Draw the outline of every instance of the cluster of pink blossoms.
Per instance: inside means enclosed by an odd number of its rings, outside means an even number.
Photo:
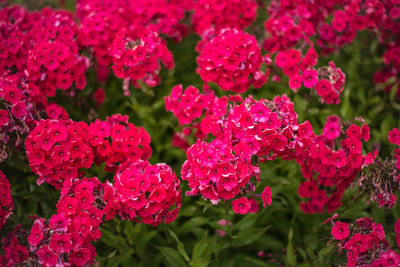
[[[383,159],[375,159],[370,166],[364,170],[358,181],[358,184],[363,191],[369,194],[369,199],[377,203],[379,207],[386,207],[391,209],[396,204],[397,200],[396,194],[400,188],[400,151],[397,147],[394,151],[394,157]],[[400,130],[395,128],[388,133],[388,138],[390,143],[400,146]]]
[[[124,219],[128,219],[156,226],[163,222],[168,223],[174,221],[178,213],[181,206],[181,200],[180,181],[173,172],[170,166],[164,163],[153,165],[146,161],[139,160],[134,162],[128,161],[120,166],[114,177],[114,181],[116,200],[119,206],[118,214]]]
[[[395,234],[396,243],[399,249],[400,247],[400,218],[398,218],[395,224],[394,228],[396,235]]]
[[[298,125],[297,116],[289,99],[285,96],[275,98],[273,102],[265,100],[257,101],[248,98],[240,105],[235,103],[243,100],[239,97],[225,97],[219,99],[212,94],[200,95],[197,89],[190,87],[182,94],[182,86],[176,86],[169,97],[165,98],[167,110],[172,111],[182,124],[190,124],[184,130],[176,143],[186,150],[189,146],[184,136],[191,133],[193,128],[197,130],[196,135],[199,139],[192,147],[187,150],[188,161],[183,164],[182,171],[183,179],[187,179],[191,188],[189,195],[201,194],[215,203],[222,199],[232,199],[241,192],[247,193],[253,186],[246,187],[251,177],[258,178],[258,166],[251,167],[251,161],[255,155],[258,162],[273,160],[279,157],[285,160],[295,159],[302,167],[303,176],[307,179],[300,186],[298,192],[300,197],[309,199],[301,204],[301,209],[307,213],[322,213],[326,207],[328,213],[333,211],[342,205],[340,201],[345,190],[354,180],[362,168],[372,163],[378,152],[362,155],[362,139],[366,142],[370,139],[369,127],[364,123],[361,127],[355,124],[346,125],[336,116],[329,117],[321,135],[315,135],[311,125],[308,121]],[[233,176],[232,182],[218,170],[218,166],[227,161],[232,165],[230,169],[231,173],[237,172],[238,165],[243,167],[248,176],[241,174],[237,177]],[[210,134],[217,138],[211,143],[201,142]],[[223,193],[225,180],[231,184],[227,193]],[[233,101],[234,106],[230,107],[227,115],[228,100]],[[224,144],[224,151],[218,148]],[[196,118],[201,118],[200,122],[196,122]],[[205,115],[202,119],[203,111]]]
[[[158,51],[164,46],[157,35],[164,34],[176,40],[181,40],[184,35],[188,32],[188,27],[181,22],[185,17],[185,11],[189,10],[193,8],[193,0],[178,1],[176,0],[171,1],[163,0],[152,1],[142,0],[108,0],[100,2],[95,0],[81,0],[76,3],[77,15],[81,22],[79,29],[79,37],[80,43],[90,51],[95,57],[97,61],[98,76],[103,80],[108,74],[108,66],[111,62],[116,60],[122,64],[117,63],[117,70],[116,75],[119,77],[142,76],[134,80],[142,79],[144,75],[139,73],[134,74],[135,70],[138,72],[145,72],[150,74],[159,71],[159,62],[152,59],[166,60],[168,68],[173,66],[170,53]],[[129,38],[133,38],[132,43],[122,51],[129,49],[127,53],[125,62],[121,61],[121,52],[115,54],[113,50],[113,43],[117,37],[117,33],[124,28],[128,28]],[[126,67],[132,69],[131,73],[122,70],[121,67]],[[124,40],[119,40],[123,45],[127,45]],[[142,63],[136,65],[136,61],[142,61]],[[138,47],[136,52],[131,48]],[[135,65],[141,67],[135,69]],[[120,39],[124,37],[119,34]],[[155,45],[160,48],[154,48]],[[143,28],[150,27],[145,30]],[[148,81],[153,80],[149,78]]]
[[[226,27],[236,28],[242,30],[249,25],[255,20],[257,13],[257,4],[255,0],[238,0],[228,1],[200,0],[195,3],[192,21],[194,31],[202,37],[206,39],[208,35],[213,34]]]
[[[366,217],[358,219],[353,223],[350,224],[339,221],[340,220],[334,221],[337,217],[337,213],[331,218],[324,222],[326,223],[330,221],[332,225],[331,231],[333,238],[330,243],[334,242],[340,255],[344,253],[347,257],[347,267],[354,267],[368,266],[379,267],[384,266],[391,267],[395,267],[400,265],[400,255],[390,249],[388,241],[385,238],[385,232],[382,224],[373,222],[371,218]]]
[[[63,188],[60,199],[57,205],[57,213],[50,218],[48,222],[42,218],[36,218],[27,238],[31,255],[30,260],[38,263],[44,266],[54,266],[61,264],[76,266],[82,266],[90,262],[92,263],[96,254],[95,250],[90,241],[100,239],[101,233],[98,228],[102,222],[105,214],[114,210],[108,206],[115,203],[109,199],[113,200],[113,186],[107,183],[102,184],[94,177],[74,180]],[[114,213],[108,216],[113,218]]]
[[[37,118],[40,118],[35,104],[31,103],[29,97],[26,93],[25,83],[20,83],[17,81],[21,78],[17,75],[7,75],[9,76],[0,77],[0,153],[0,162],[4,161],[12,151],[13,149],[21,147],[23,141],[23,137],[29,133],[31,129],[35,126]],[[20,84],[24,88],[19,88],[18,84]]]
[[[260,87],[267,81],[267,76],[260,69],[263,59],[260,49],[254,36],[236,29],[225,28],[220,31],[218,35],[204,44],[197,59],[198,66],[197,71],[205,82],[213,82],[220,86],[222,90],[233,91],[239,93],[243,93],[252,85],[256,88]]]
[[[86,37],[90,37],[92,41],[96,42],[95,38],[91,38],[90,35],[106,41],[108,45],[112,43],[108,41],[113,38],[112,34],[114,34],[121,28],[125,27],[130,24],[135,25],[151,25],[155,26],[158,32],[176,40],[180,40],[185,36],[188,31],[188,27],[181,22],[185,17],[185,12],[193,9],[194,4],[194,0],[157,0],[153,1],[143,0],[106,0],[101,2],[94,0],[78,0],[76,4],[77,16],[82,22],[82,29]],[[107,32],[107,36],[93,36],[103,31]],[[99,20],[102,16],[107,19],[103,21]],[[99,42],[95,44],[101,45]]]
[[[1,31],[0,36],[0,106],[1,120],[0,141],[1,146],[0,161],[4,160],[13,150],[12,148],[20,148],[24,138],[40,119],[45,117],[54,118],[63,116],[64,118],[68,117],[64,109],[54,104],[48,106],[47,97],[54,96],[57,88],[64,90],[71,89],[68,94],[73,95],[75,88],[83,89],[86,84],[85,72],[87,67],[87,59],[79,55],[79,51],[77,41],[78,29],[71,12],[63,11],[54,11],[46,7],[40,12],[28,12],[21,6],[4,7],[0,12]]]
[[[312,144],[307,148],[306,157],[296,161],[301,165],[303,175],[307,180],[302,183],[297,191],[300,197],[310,199],[306,202],[302,202],[300,206],[303,211],[307,213],[323,213],[325,205],[328,212],[336,210],[341,204],[340,200],[346,188],[352,183],[363,166],[370,164],[378,153],[362,155],[362,140],[368,141],[370,137],[369,127],[364,123],[361,127],[355,124],[345,128],[342,121],[336,116],[329,116],[327,120],[321,135],[315,137]]]
[[[29,260],[29,251],[27,247],[22,244],[23,242],[20,237],[22,236],[26,236],[26,231],[20,227],[22,226],[18,224],[15,229],[6,235],[6,237],[2,238],[1,241],[2,248],[4,252],[4,256],[0,254],[0,265],[3,266],[11,267],[20,265]]]
[[[393,128],[388,134],[388,138],[390,143],[397,145],[399,148],[396,148],[394,152],[394,157],[396,160],[396,167],[399,171],[400,170],[400,130],[396,128]]]
[[[11,194],[11,190],[9,181],[8,180],[2,171],[0,169],[0,230],[5,224],[7,220],[12,213],[14,206]]]
[[[33,170],[39,175],[39,182],[47,181],[61,191],[61,196],[57,205],[57,212],[48,222],[42,218],[36,218],[28,236],[17,229],[8,237],[3,240],[5,254],[3,260],[10,262],[9,266],[27,262],[51,267],[58,265],[82,266],[93,263],[96,253],[91,241],[96,241],[101,237],[100,226],[105,220],[113,219],[117,213],[123,218],[155,225],[172,222],[176,217],[181,206],[181,193],[178,179],[167,164],[150,165],[145,159],[151,156],[150,138],[143,128],[138,128],[128,121],[128,116],[117,115],[109,116],[106,121],[97,120],[89,125],[83,122],[75,122],[71,120],[41,120],[26,140],[27,153]],[[97,163],[106,162],[106,171],[115,172],[114,185],[108,181],[101,184],[97,178],[82,178],[79,168],[90,168],[93,162]],[[21,244],[26,238],[29,244],[29,250]]]
[[[34,173],[39,175],[38,184],[46,182],[54,186],[58,189],[61,188],[64,182],[81,176],[78,171],[82,168],[89,169],[93,163],[99,164],[105,162],[107,171],[114,171],[118,168],[118,164],[130,159],[134,160],[141,159],[147,159],[151,156],[150,138],[143,128],[137,128],[132,123],[128,123],[128,116],[115,115],[104,121],[97,120],[89,125],[83,122],[75,122],[71,120],[41,120],[35,128],[30,133],[25,141],[25,145],[30,166]]]
[[[226,115],[229,100],[235,103],[242,101],[242,97],[238,95],[232,96],[217,97],[212,90],[207,90],[206,94],[201,94],[197,88],[190,86],[183,92],[182,84],[173,87],[170,96],[165,97],[165,102],[166,110],[172,112],[178,119],[179,123],[186,126],[182,131],[174,134],[173,139],[173,145],[181,148],[185,150],[190,146],[187,139],[191,134],[195,133],[196,137],[202,139],[213,131],[209,129],[216,128],[216,123],[221,117]]]
[[[299,45],[303,47],[305,42],[310,43],[309,39],[317,37],[315,43],[320,48],[323,54],[328,54],[338,50],[339,48],[352,42],[359,31],[368,30],[379,34],[379,42],[383,45],[386,50],[382,56],[384,60],[385,65],[382,70],[377,72],[374,77],[374,83],[386,83],[386,91],[391,90],[399,81],[400,66],[396,62],[398,56],[399,42],[400,25],[398,19],[400,16],[400,4],[395,1],[380,1],[376,0],[358,1],[339,1],[339,0],[320,2],[317,4],[304,0],[294,1],[279,1],[273,0],[267,9],[270,16],[265,23],[266,35],[266,39],[264,42],[264,49],[269,53],[274,53],[294,48]],[[390,82],[390,78],[395,79]]]
[[[369,200],[377,203],[378,207],[385,207],[389,209],[393,208],[397,201],[396,194],[400,188],[400,170],[396,166],[397,161],[394,159],[385,159],[383,160],[378,158],[373,161],[367,168],[363,168],[362,176],[358,179],[357,184],[362,190],[365,194],[366,192],[369,196]]]
[[[78,28],[71,13],[67,11],[54,11],[48,8],[44,8],[40,13],[36,12],[30,13],[23,8],[18,6],[7,8],[1,9],[2,30],[0,36],[1,51],[0,58],[2,58],[0,67],[1,75],[3,75],[9,71],[16,71],[24,75],[24,80],[27,85],[27,89],[30,97],[36,101],[46,102],[45,97],[54,95],[57,88],[64,90],[70,89],[75,81],[75,88],[83,89],[86,84],[85,72],[87,67],[87,63],[85,58],[79,55],[77,40],[78,32]]]
[[[180,124],[185,125],[190,124],[194,120],[202,116],[204,110],[208,110],[210,103],[216,96],[212,94],[204,95],[206,94],[200,94],[198,89],[192,86],[188,86],[183,93],[183,88],[181,84],[172,87],[170,96],[165,97],[165,105],[166,111],[171,111],[178,120]]]
[[[255,185],[259,180],[259,172],[258,164],[254,165],[252,160],[257,158],[256,162],[273,160],[279,157],[286,160],[304,157],[303,153],[312,140],[313,136],[312,129],[308,122],[298,125],[297,120],[297,115],[294,111],[293,104],[284,94],[282,97],[275,97],[273,101],[263,100],[257,101],[249,97],[240,104],[231,107],[227,114],[216,116],[210,115],[208,120],[202,120],[203,134],[211,134],[216,138],[210,143],[199,140],[187,150],[188,159],[182,167],[182,179],[188,180],[191,190],[185,194],[190,195],[195,195],[199,194],[217,204],[220,200],[234,199],[237,195],[241,196],[232,203],[235,212],[245,214],[251,210],[251,204],[249,198],[255,190]],[[271,189],[267,186],[261,195],[265,207],[271,203]],[[227,106],[226,102],[225,111]]]
[[[168,49],[165,42],[159,37],[157,32],[152,27],[132,26],[134,27],[125,28],[119,31],[116,35],[112,45],[111,53],[113,61],[112,69],[117,77],[126,79],[130,79],[135,86],[139,87],[136,81],[141,80],[149,86],[154,87],[160,82],[160,78],[158,75],[161,68],[161,61],[168,70],[174,67],[173,57],[171,52]]]
[[[345,82],[345,76],[341,69],[336,67],[332,61],[330,62],[328,67],[322,67],[315,69],[314,67],[317,63],[318,56],[314,48],[309,48],[304,56],[301,55],[301,51],[292,48],[287,51],[282,51],[278,52],[275,58],[275,64],[280,68],[281,68],[284,74],[289,77],[289,88],[296,92],[303,85],[307,88],[314,88],[317,94],[321,97],[321,101],[328,104],[339,104],[340,101],[339,97],[344,88],[343,86]]]

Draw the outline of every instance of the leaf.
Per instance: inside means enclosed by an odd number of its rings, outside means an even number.
[[[133,244],[134,238],[134,229],[135,231],[132,221],[126,221],[124,225],[125,226],[123,231],[127,238],[128,243],[131,245]]]
[[[183,267],[188,266],[182,258],[177,250],[167,247],[157,247],[165,258],[168,265],[175,267]]]
[[[145,253],[147,244],[157,233],[157,231],[156,230],[152,230],[150,231],[144,231],[136,236],[136,238],[134,242],[135,247],[138,255],[141,256]]]
[[[215,238],[208,238],[208,236],[207,232],[206,232],[203,238],[194,246],[192,254],[192,261],[190,262],[190,266],[197,267],[203,267],[207,266],[210,262],[215,240]]]
[[[295,254],[293,253],[295,252],[293,246],[292,239],[293,241],[293,229],[292,227],[289,231],[288,238],[288,245],[286,249],[286,260],[289,265],[295,266],[296,264],[296,258],[297,258]]]
[[[262,237],[265,232],[271,227],[269,226],[262,228],[251,228],[246,230],[240,231],[238,235],[232,237],[232,241],[229,245],[233,247],[239,247],[250,244]]]
[[[318,258],[321,263],[325,261],[323,260],[326,259],[328,254],[332,253],[334,249],[334,245],[332,243],[331,245],[324,247],[318,254]]]
[[[259,214],[248,214],[242,218],[239,222],[234,225],[233,229],[237,229],[244,230],[248,229],[254,225],[256,223],[260,216]]]
[[[196,227],[207,224],[209,221],[207,218],[203,217],[194,217],[185,222],[180,228],[179,226],[178,232],[181,233],[185,232],[195,227]]]
[[[177,248],[179,252],[186,261],[190,261],[190,259],[184,248],[184,246],[182,242],[181,242],[177,236],[172,230],[168,229],[168,230],[172,237],[176,240],[177,244]]]
[[[120,251],[125,249],[128,248],[129,250],[129,247],[125,241],[125,239],[118,233],[113,233],[108,230],[103,228],[101,231],[102,232],[102,236],[101,241],[108,245],[109,246],[116,248]]]
[[[133,249],[129,249],[127,250],[119,253],[121,254],[117,256],[113,256],[108,262],[107,267],[117,267],[121,265],[125,265],[126,263],[127,262],[131,260],[133,252],[134,252]]]
[[[245,257],[246,258],[244,259],[252,264],[254,265],[252,266],[261,266],[266,267],[271,266],[265,262],[265,261],[249,257]]]

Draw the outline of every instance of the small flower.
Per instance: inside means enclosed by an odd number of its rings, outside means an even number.
[[[243,215],[248,213],[250,211],[251,207],[251,203],[248,199],[244,197],[241,197],[237,199],[232,201],[232,207],[234,212],[238,214],[240,214],[239,213]]]
[[[333,237],[337,240],[342,240],[348,238],[350,233],[349,229],[349,225],[346,223],[342,223],[344,222],[336,221],[331,229],[331,233]]]

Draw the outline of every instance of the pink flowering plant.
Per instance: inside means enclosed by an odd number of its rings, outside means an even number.
[[[400,125],[398,119],[400,115],[400,2],[395,0],[316,1],[254,0],[50,0],[41,1],[0,0],[0,266],[44,266],[48,267],[101,266],[351,266],[400,266]]]

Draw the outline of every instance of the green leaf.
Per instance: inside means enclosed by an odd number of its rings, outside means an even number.
[[[203,217],[194,217],[185,222],[181,227],[179,227],[178,231],[179,233],[183,233],[187,231],[192,229],[192,228],[204,225],[208,223],[209,221],[207,218]]]
[[[330,245],[325,247],[318,253],[318,258],[321,263],[324,262],[325,259],[326,261],[327,255],[331,254],[334,250],[335,248],[333,244]]]
[[[208,238],[208,235],[206,231],[205,234],[203,238],[194,246],[192,254],[192,261],[190,262],[190,266],[195,267],[203,267],[207,266],[210,262],[215,240],[215,238]]]
[[[233,241],[228,244],[229,245],[233,247],[239,247],[251,244],[252,243],[262,237],[265,232],[271,227],[269,226],[262,228],[251,228],[246,230],[240,231],[238,235],[232,237]]]
[[[182,258],[179,252],[176,250],[172,248],[166,247],[157,247],[165,258],[169,266],[178,267],[184,267],[188,266]]]
[[[109,246],[116,248],[120,251],[123,250],[127,250],[130,248],[129,247],[125,241],[125,239],[118,233],[113,233],[106,229],[102,228],[101,233],[102,231],[102,236],[101,241],[108,245]]]
[[[133,252],[134,252],[133,249],[128,249],[128,250],[121,252],[120,255],[116,256],[113,256],[108,262],[107,267],[117,267],[121,265],[125,265],[127,262],[131,260]]]
[[[137,253],[139,256],[143,256],[144,255],[146,251],[146,247],[148,243],[158,232],[156,230],[153,230],[149,231],[144,231],[139,234],[135,235],[136,239],[135,237],[134,243]]]
[[[293,229],[292,227],[289,231],[288,238],[288,244],[286,252],[286,260],[289,265],[294,266],[295,266],[297,261],[296,258],[297,258],[295,254],[293,253],[295,253],[292,241],[293,241]]]
[[[184,248],[184,246],[182,242],[181,242],[177,236],[172,230],[168,229],[168,230],[172,237],[176,240],[177,244],[177,248],[179,252],[186,261],[190,261],[190,259]]]
[[[250,228],[256,223],[260,216],[260,215],[256,213],[254,214],[248,214],[242,218],[239,222],[234,225],[233,229],[236,230],[236,229],[245,230]]]

